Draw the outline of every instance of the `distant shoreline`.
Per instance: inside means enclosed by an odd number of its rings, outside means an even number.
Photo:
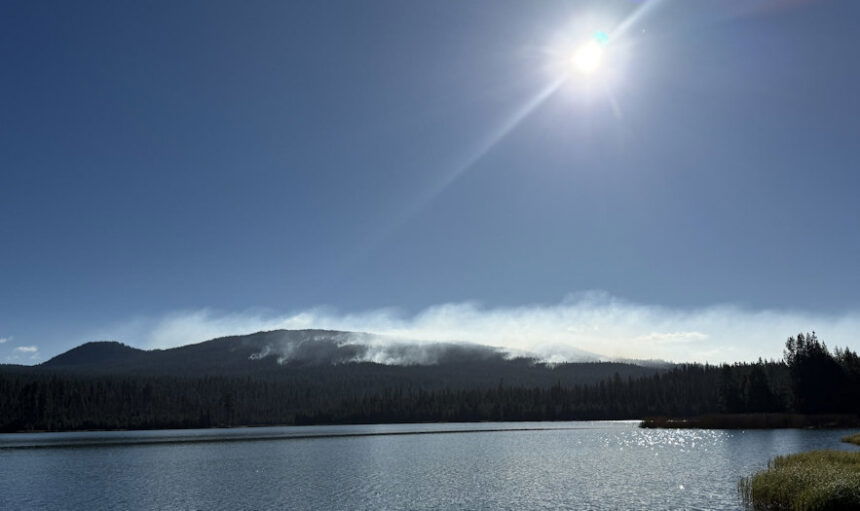
[[[752,413],[748,414],[712,414],[682,418],[660,417],[649,417],[642,420],[639,427],[646,428],[673,429],[835,429],[860,427],[860,416],[855,414],[820,414],[816,415],[787,413]]]
[[[570,420],[517,420],[489,421],[485,420],[469,421],[437,421],[415,422],[404,421],[343,423],[339,422],[304,424],[287,423],[281,424],[249,424],[196,427],[169,426],[148,428],[91,428],[60,430],[29,430],[7,431],[0,434],[32,434],[116,432],[150,431],[229,430],[280,427],[351,426],[389,426],[415,424],[481,424],[508,423],[544,423],[548,424],[594,422],[639,422],[638,427],[645,429],[843,429],[860,427],[860,415],[848,414],[824,414],[814,415],[787,413],[751,413],[749,414],[710,414],[692,417],[648,417],[640,419],[595,418]],[[532,428],[504,429],[508,431],[521,431],[569,428]],[[495,429],[469,429],[468,431],[495,431]],[[853,443],[860,441],[859,433],[852,438]]]
[[[125,437],[109,438],[72,437],[64,441],[44,443],[29,443],[25,440],[20,443],[0,443],[0,452],[6,450],[93,447],[120,445],[148,445],[182,443],[242,442],[276,440],[305,440],[310,439],[389,436],[509,432],[535,432],[585,430],[595,427],[583,426],[579,427],[561,425],[571,422],[611,422],[609,421],[544,421],[547,426],[535,426],[523,421],[522,427],[491,427],[495,423],[487,422],[487,427],[463,427],[462,424],[485,424],[481,423],[420,423],[345,425],[321,425],[308,427],[388,426],[393,425],[432,425],[449,424],[453,426],[460,424],[462,426],[449,429],[436,429],[430,428],[407,430],[376,431],[372,430],[352,430],[297,431],[219,436],[214,431],[221,430],[255,429],[247,426],[239,426],[227,428],[204,428],[207,433],[198,435],[188,435],[186,430],[108,430],[64,432],[62,433],[74,433],[101,432],[105,433],[118,432],[176,431],[177,435]],[[296,428],[306,428],[309,426],[299,426]]]
[[[599,422],[626,422],[630,423],[641,422],[641,419],[623,419],[609,418],[604,419],[540,420],[486,420],[428,421],[412,422],[408,421],[368,422],[345,423],[341,422],[301,424],[292,423],[270,424],[251,424],[225,425],[194,427],[170,426],[145,428],[92,428],[53,430],[30,430],[0,431],[0,439],[4,435],[32,435],[51,434],[137,432],[170,431],[182,432],[195,430],[206,431],[277,428],[287,427],[294,428],[368,426],[382,426],[425,425],[484,424],[490,425],[503,423],[520,424],[532,423],[549,425],[553,424]],[[524,428],[504,428],[503,431],[515,431],[582,429],[584,428],[546,427],[526,427]],[[496,429],[468,429],[464,431],[496,431]],[[0,450],[5,447],[0,442]],[[454,429],[445,431],[459,432]]]

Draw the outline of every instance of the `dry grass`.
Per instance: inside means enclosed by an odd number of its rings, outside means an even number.
[[[741,480],[739,487],[742,497],[747,508],[756,511],[775,511],[779,510],[802,511],[827,511],[856,510],[860,509],[860,452],[826,451],[813,451],[805,453],[777,457],[770,461],[767,469]]]

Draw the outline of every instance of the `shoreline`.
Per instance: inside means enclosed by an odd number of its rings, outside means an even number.
[[[28,430],[0,431],[0,435],[25,434],[44,434],[97,432],[168,431],[213,430],[227,430],[288,427],[355,426],[386,426],[432,424],[444,425],[449,424],[487,424],[510,423],[543,423],[547,424],[597,422],[641,422],[642,418],[589,418],[587,419],[552,420],[517,419],[495,420],[410,421],[366,422],[336,422],[249,424],[202,426],[196,426],[166,425],[150,427],[128,428],[92,428],[45,430]]]
[[[860,416],[853,414],[805,414],[783,413],[750,413],[748,414],[710,414],[691,417],[674,418],[670,417],[648,417],[642,420],[639,427],[649,429],[840,429],[860,427]]]
[[[511,432],[546,432],[596,429],[598,426],[564,426],[572,422],[605,422],[603,421],[543,421],[547,426],[531,425],[525,422],[520,427],[514,422],[511,427],[499,427],[502,423],[495,423],[497,427],[490,427],[493,423],[486,423],[488,427],[464,427],[465,424],[481,424],[477,423],[411,423],[407,425],[424,425],[429,427],[411,430],[377,430],[367,429],[351,431],[347,430],[327,430],[307,431],[303,429],[280,432],[240,434],[232,435],[216,435],[213,430],[234,430],[255,428],[208,428],[204,430],[112,430],[64,432],[68,434],[81,433],[118,433],[122,431],[144,433],[154,431],[175,432],[175,435],[148,436],[144,435],[128,437],[76,437],[45,443],[38,443],[39,438],[6,443],[0,442],[0,452],[7,450],[54,448],[103,447],[121,445],[141,445],[237,442],[281,440],[299,440],[333,438],[453,434]],[[352,426],[387,426],[391,424],[368,424],[366,425],[327,425],[334,428],[342,428]],[[431,426],[446,424],[461,427],[435,429]],[[188,434],[189,431],[207,431],[201,434]],[[310,427],[327,427],[323,425]],[[627,427],[633,428],[632,424]]]
[[[416,424],[484,424],[507,423],[544,423],[549,424],[595,422],[639,422],[638,427],[645,429],[844,429],[860,427],[860,415],[850,414],[806,414],[784,413],[751,413],[747,414],[709,414],[690,417],[680,417],[658,416],[641,418],[593,418],[587,419],[539,421],[541,420],[469,421],[375,422],[298,424],[294,423],[266,424],[219,425],[207,427],[167,425],[144,428],[90,428],[59,430],[21,430],[0,432],[0,436],[5,435],[25,434],[90,433],[169,431],[181,432],[194,430],[207,431],[251,429],[289,427],[350,426],[390,426]],[[848,436],[844,441],[860,445],[860,434]],[[524,428],[528,430],[551,429],[549,428]]]

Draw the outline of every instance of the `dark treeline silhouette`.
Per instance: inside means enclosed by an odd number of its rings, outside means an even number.
[[[576,380],[568,376],[551,384],[525,385],[522,380],[499,378],[494,385],[468,385],[464,375],[453,385],[442,385],[432,371],[465,375],[485,367],[466,364],[416,368],[363,363],[284,369],[285,377],[220,375],[110,374],[6,367],[0,370],[0,431],[179,428],[248,425],[377,423],[394,422],[634,419],[649,416],[686,417],[718,413],[798,412],[803,413],[860,413],[860,356],[847,349],[830,350],[812,333],[789,338],[783,360],[717,366],[692,364],[641,373],[616,374],[600,381]],[[572,364],[567,370],[600,371],[608,367],[598,364]],[[617,369],[624,370],[627,364],[617,364]]]

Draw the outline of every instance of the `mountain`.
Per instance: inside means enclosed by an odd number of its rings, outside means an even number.
[[[280,330],[220,338],[165,350],[142,350],[116,342],[89,342],[35,366],[0,366],[0,432],[44,430],[191,428],[216,426],[498,420],[563,420],[604,418],[629,419],[677,401],[678,393],[700,395],[705,385],[680,386],[670,379],[663,388],[655,385],[676,371],[619,362],[582,362],[548,363],[526,356],[515,357],[500,348],[466,343],[407,342],[361,333],[318,330]]]
[[[115,341],[99,341],[86,343],[59,355],[41,364],[45,367],[88,367],[115,363],[119,361],[129,361],[142,358],[146,352]]]
[[[322,382],[333,380],[355,380],[357,385],[389,386],[405,384],[422,388],[489,388],[500,383],[546,387],[558,383],[571,385],[597,382],[618,374],[624,378],[653,374],[657,369],[630,363],[598,362],[593,361],[547,364],[530,357],[511,358],[503,349],[475,344],[394,341],[365,333],[319,330],[275,330],[246,335],[230,336],[164,350],[142,350],[116,342],[90,342],[72,349],[36,366],[32,370],[83,374],[146,375],[188,377],[211,376],[246,376],[256,378],[281,380],[312,379]],[[596,356],[582,354],[594,361]]]
[[[213,373],[274,370],[289,367],[326,366],[368,362],[389,365],[413,366],[486,361],[504,361],[507,355],[497,348],[465,343],[417,343],[381,341],[378,337],[362,333],[320,330],[276,330],[238,336],[230,336],[164,350],[141,350],[113,341],[90,342],[72,349],[45,362],[40,366],[55,369],[99,371],[167,372],[182,371]]]
[[[642,361],[651,367],[621,362],[584,362],[548,363],[529,357],[514,357],[500,348],[462,343],[403,342],[361,333],[316,330],[276,331],[221,338],[166,350],[142,350],[114,342],[85,343],[37,366],[0,366],[0,432],[111,429],[197,428],[243,425],[282,425],[429,422],[631,419],[652,416],[685,417],[727,412],[760,413],[798,409],[791,369],[782,361],[718,366],[690,364],[670,365],[656,361]],[[827,412],[856,413],[860,394],[856,353],[844,352],[825,367],[839,369],[832,381],[839,387],[818,397]]]

